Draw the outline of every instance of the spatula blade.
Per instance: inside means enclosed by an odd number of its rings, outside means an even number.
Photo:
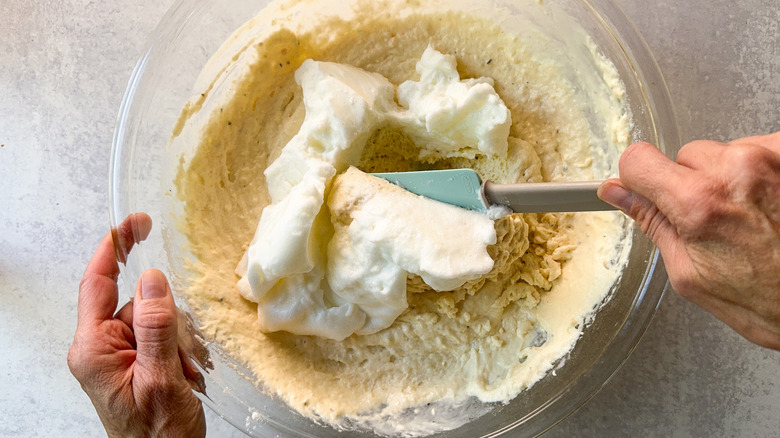
[[[373,173],[371,175],[384,179],[413,193],[442,202],[471,210],[483,212],[487,209],[481,194],[481,189],[482,182],[477,172],[471,169],[451,169],[449,170]]]
[[[481,212],[488,212],[488,206],[498,205],[504,206],[517,213],[577,212],[614,210],[616,208],[599,199],[597,192],[601,181],[559,182],[525,183],[515,184],[494,184],[488,181],[483,184],[478,174],[473,169],[440,170],[371,174],[398,185],[411,192],[439,201],[464,208]]]

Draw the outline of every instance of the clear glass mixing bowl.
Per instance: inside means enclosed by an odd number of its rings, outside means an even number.
[[[211,56],[234,31],[270,2],[263,0],[178,0],[157,26],[132,75],[119,112],[110,167],[110,210],[113,227],[131,212],[144,211],[151,215],[157,225],[150,236],[129,255],[121,273],[122,290],[129,296],[133,295],[135,282],[146,268],[159,268],[174,280],[188,254],[170,253],[164,248],[183,248],[184,237],[171,226],[165,226],[171,207],[165,203],[161,181],[170,179],[170,158],[166,148],[176,121],[184,104],[191,95],[197,76]],[[666,276],[658,252],[646,236],[634,228],[630,259],[621,279],[611,292],[611,299],[601,308],[563,364],[509,403],[489,405],[490,412],[439,436],[492,437],[512,431],[512,436],[533,436],[542,433],[579,407],[602,387],[629,355],[648,325],[665,290]],[[557,8],[572,17],[591,36],[602,52],[616,67],[626,87],[628,100],[634,119],[633,141],[650,141],[673,158],[680,146],[669,95],[657,66],[638,32],[620,9],[611,0],[547,0],[544,6]],[[197,321],[191,320],[188,339],[195,342],[193,356],[201,364],[206,384],[206,394],[198,394],[205,404],[238,428],[253,436],[371,436],[369,432],[341,432],[315,423],[289,410],[277,400],[260,392],[244,376],[249,372],[225,354],[217,344],[198,335]],[[522,13],[511,0],[486,2],[510,13]],[[181,285],[173,280],[174,294]],[[187,303],[180,302],[186,313]]]

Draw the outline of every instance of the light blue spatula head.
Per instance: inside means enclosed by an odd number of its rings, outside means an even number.
[[[503,206],[517,213],[575,212],[612,210],[616,208],[598,198],[599,181],[526,183],[516,184],[494,184],[488,181],[483,184],[478,174],[473,169],[453,169],[451,170],[439,170],[372,174],[400,186],[413,193],[456,206],[480,212],[489,212],[488,206]]]
[[[449,170],[400,172],[380,173],[372,173],[371,175],[384,179],[413,193],[442,202],[471,210],[485,212],[487,208],[482,198],[481,189],[482,182],[478,174],[473,169],[453,169]]]

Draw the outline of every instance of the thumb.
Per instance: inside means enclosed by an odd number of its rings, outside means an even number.
[[[603,182],[598,189],[598,196],[604,201],[616,207],[636,221],[641,229],[656,245],[665,257],[676,257],[680,240],[676,229],[670,222],[664,213],[650,200],[625,188],[622,182],[618,179],[610,179]]]
[[[144,272],[139,279],[133,304],[133,327],[137,348],[136,363],[144,369],[151,370],[170,370],[174,363],[179,363],[177,333],[177,311],[171,291],[165,276],[161,271],[152,269]]]

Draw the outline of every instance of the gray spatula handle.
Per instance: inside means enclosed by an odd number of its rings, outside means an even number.
[[[518,213],[567,212],[599,211],[616,210],[614,207],[598,198],[597,189],[602,181],[582,182],[559,182],[511,184],[496,184],[486,181],[482,188],[487,205],[498,204],[507,206]]]

